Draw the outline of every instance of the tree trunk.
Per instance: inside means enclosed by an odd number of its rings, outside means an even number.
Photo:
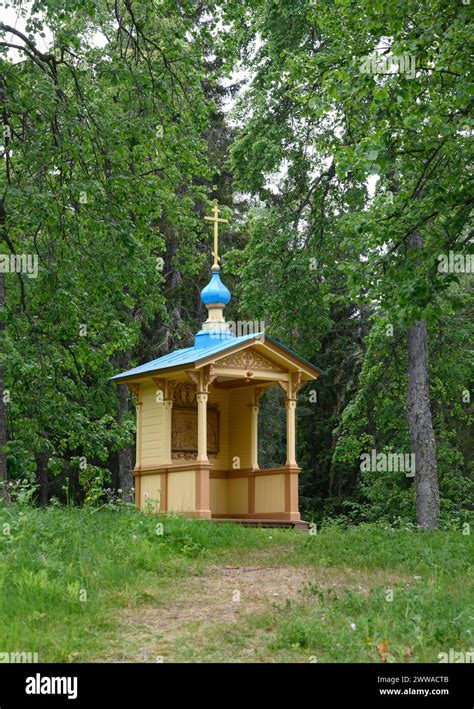
[[[38,498],[40,505],[45,506],[48,504],[49,498],[49,492],[50,488],[48,470],[47,464],[48,464],[49,453],[43,452],[35,456],[36,462],[36,480],[38,484]]]
[[[132,467],[133,469],[131,445],[118,452],[118,478],[119,486],[122,491],[122,497],[125,502],[133,502],[133,495],[132,490],[133,484]],[[118,385],[118,398],[119,399],[117,420],[120,422],[124,416],[128,413],[129,407],[129,392],[126,385]]]
[[[0,484],[7,481],[6,449],[7,435],[6,408],[4,398],[4,377],[3,362],[0,360]],[[0,273],[0,356],[3,357],[5,349],[6,328],[5,313],[5,277],[4,273]],[[0,77],[0,97],[2,105],[2,120],[3,126],[9,125],[9,119],[6,104],[6,87],[4,79]],[[10,186],[10,170],[9,155],[10,135],[5,135],[3,139],[5,147],[6,183]],[[6,212],[3,197],[0,201],[0,220],[2,239],[6,239]]]
[[[118,488],[122,490],[122,499],[126,502],[133,502],[133,495],[132,491],[133,485],[132,467],[133,469],[132,452],[132,447],[128,446],[117,453],[117,466]],[[119,424],[129,411],[129,391],[127,386],[123,384],[117,387],[118,404],[117,413],[117,420]],[[127,351],[119,358],[118,367],[120,371],[129,370],[131,363],[131,352]]]
[[[439,498],[437,464],[435,440],[430,407],[428,369],[428,336],[426,320],[418,320],[411,325],[408,331],[408,372],[407,415],[412,451],[415,455],[415,479],[417,522],[420,527],[429,530],[439,528]],[[420,234],[414,234],[411,239],[410,244],[411,249],[424,247]]]
[[[0,362],[0,484],[7,482],[7,476],[6,453],[5,448],[7,441],[6,407],[4,399],[4,377],[3,364]],[[0,273],[0,347],[1,349],[0,354],[2,354],[4,349],[5,331],[4,311],[5,297],[5,278],[4,273]]]

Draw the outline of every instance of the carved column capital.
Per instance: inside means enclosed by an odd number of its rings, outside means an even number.
[[[291,398],[296,398],[297,393],[303,384],[302,379],[302,374],[300,370],[291,374]]]
[[[287,397],[289,393],[289,382],[284,380],[278,380],[278,384],[285,394]]]
[[[207,393],[209,389],[209,387],[216,378],[217,376],[214,371],[214,365],[210,365],[200,370],[187,370],[186,372],[188,376],[195,385],[198,392]]]
[[[173,392],[177,384],[175,380],[157,377],[153,377],[153,381],[157,387],[157,390],[163,391],[163,401],[172,400]]]
[[[201,380],[201,372],[198,370],[186,370],[186,373],[189,378],[195,386],[197,391],[200,391],[201,387],[200,388]]]

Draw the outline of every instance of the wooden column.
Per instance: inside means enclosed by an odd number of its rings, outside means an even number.
[[[137,401],[135,408],[136,408],[136,467],[139,467],[141,464],[141,455],[142,421],[142,417],[141,413],[142,407],[142,402]]]
[[[196,515],[200,518],[211,518],[210,503],[210,489],[209,472],[207,450],[207,407],[208,393],[200,391],[196,396],[198,405],[198,443],[197,466],[195,473],[196,478],[195,481]]]
[[[286,465],[291,466],[297,466],[296,455],[296,396],[298,391],[302,384],[301,371],[290,373],[290,378],[288,382],[284,381],[279,381],[278,383],[285,393],[286,419],[287,443],[287,454]]]
[[[137,401],[136,406],[136,458],[135,467],[139,468],[141,464],[141,448],[142,426],[142,417],[141,413],[142,407],[142,402]],[[141,503],[140,497],[141,495],[141,486],[140,473],[134,477],[135,495],[135,504],[140,507]]]
[[[210,490],[209,471],[210,465],[207,453],[207,406],[209,386],[215,378],[211,366],[199,371],[188,370],[187,374],[196,386],[197,394],[196,393],[198,420],[198,448],[195,473],[195,493],[196,505],[195,514],[198,518],[211,519],[210,502]]]
[[[285,475],[285,512],[289,519],[294,520],[300,520],[298,492],[298,475],[299,471],[295,469],[288,471]]]
[[[258,420],[260,399],[265,390],[263,387],[255,387],[253,390],[253,398],[252,402],[249,406],[251,414],[251,434],[250,438],[251,442],[250,461],[250,467],[253,469],[259,469],[258,456]]]
[[[287,448],[287,454],[286,465],[295,466],[297,465],[296,456],[296,399],[290,399],[288,398],[285,400],[286,412]]]
[[[197,460],[201,462],[208,462],[207,449],[207,404],[208,396],[207,392],[199,392],[196,396],[198,407],[198,447]]]
[[[296,395],[302,383],[301,374],[299,371],[291,374],[289,383],[280,383],[286,394],[285,402],[286,410],[287,436],[287,456],[286,465],[288,469],[285,475],[285,513],[288,519],[295,520],[300,520],[298,497],[298,476],[299,470],[296,459]]]
[[[172,464],[172,417],[173,399],[166,399],[163,401],[164,411],[164,419],[163,423],[164,427],[164,464]]]
[[[253,469],[259,469],[258,458],[258,422],[259,406],[255,404],[250,405],[251,419],[251,458],[250,467]]]

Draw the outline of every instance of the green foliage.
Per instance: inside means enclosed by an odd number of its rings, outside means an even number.
[[[360,455],[375,449],[380,452],[410,451],[409,437],[404,415],[404,394],[406,382],[402,372],[402,359],[404,355],[404,336],[400,331],[392,331],[390,322],[386,318],[374,317],[370,334],[366,340],[366,353],[358,384],[357,393],[342,414],[333,460],[338,469],[352,468],[357,482],[356,498],[342,504],[345,515],[354,521],[401,520],[414,522],[415,517],[413,480],[405,477],[404,472],[360,471]],[[463,402],[462,393],[470,377],[472,363],[467,355],[469,342],[472,338],[472,323],[463,313],[454,317],[446,318],[434,332],[431,346],[433,354],[431,370],[433,418],[437,441],[437,451],[443,519],[445,524],[454,519],[467,519],[467,511],[474,506],[474,486],[468,462],[472,457],[471,443],[467,441],[472,415],[470,402]],[[454,357],[457,363],[456,367],[451,366]]]
[[[318,402],[311,405],[305,391],[299,395],[299,459],[303,467],[301,496],[306,515],[345,514],[351,519],[414,519],[413,485],[402,476],[359,475],[358,455],[371,445],[381,451],[410,451],[404,404],[407,389],[406,330],[415,320],[426,319],[429,327],[431,403],[437,441],[442,509],[455,511],[472,506],[472,446],[468,445],[470,407],[460,393],[472,388],[472,356],[469,350],[472,289],[469,273],[442,273],[439,256],[453,251],[465,259],[470,251],[472,158],[469,78],[473,75],[466,49],[472,29],[468,7],[459,2],[364,1],[353,7],[341,2],[228,2],[223,5],[231,31],[251,80],[235,111],[240,129],[231,151],[236,187],[251,193],[256,204],[248,216],[249,238],[242,256],[242,306],[252,316],[268,317],[270,332],[280,335],[329,374],[317,382]],[[409,243],[416,232],[424,247],[413,252]],[[390,325],[396,336],[384,335],[383,327]]]
[[[214,104],[203,90],[204,64],[209,51],[209,32],[199,13],[186,15],[175,3],[164,3],[158,8],[146,1],[133,4],[116,2],[115,9],[78,2],[72,14],[67,2],[35,2],[32,11],[13,1],[12,8],[28,18],[26,32],[34,48],[43,27],[55,33],[51,53],[20,51],[20,61],[13,61],[7,47],[0,49],[4,122],[10,129],[7,157],[1,166],[2,253],[33,254],[38,260],[38,277],[6,273],[6,341],[2,349],[0,365],[6,368],[5,387],[12,397],[8,407],[8,467],[12,478],[44,471],[53,483],[53,492],[63,498],[64,480],[77,500],[97,498],[104,482],[110,481],[111,456],[134,442],[134,416],[117,405],[116,387],[107,380],[118,370],[146,358],[150,330],[165,328],[179,339],[187,336],[189,323],[175,322],[176,304],[168,302],[167,271],[176,272],[192,289],[204,263],[198,241],[204,227],[196,210],[207,201],[202,181],[211,175],[203,132],[208,126]],[[95,32],[106,40],[100,47],[89,40]],[[213,69],[207,66],[206,73],[213,79]]]
[[[429,324],[431,406],[436,437],[443,523],[459,523],[472,505],[472,408],[463,393],[472,389],[472,287],[468,273],[444,273],[438,269],[440,254],[469,254],[472,157],[468,45],[471,33],[469,5],[443,0],[427,3],[361,0],[355,8],[346,2],[271,1],[173,2],[96,3],[36,0],[30,8],[16,0],[8,4],[27,28],[3,30],[0,52],[2,120],[11,132],[4,135],[0,193],[1,254],[31,254],[38,257],[38,278],[8,272],[0,364],[11,399],[7,404],[8,464],[10,478],[38,483],[34,497],[95,505],[105,502],[104,487],[118,488],[118,457],[134,446],[134,401],[107,380],[118,371],[188,344],[203,318],[197,295],[207,273],[211,240],[201,217],[214,184],[221,203],[232,204],[231,190],[242,193],[223,245],[227,283],[234,293],[227,317],[265,320],[267,330],[327,372],[299,392],[298,425],[302,509],[307,518],[340,517],[350,521],[414,522],[413,483],[402,474],[361,473],[359,455],[373,447],[385,452],[410,451],[404,404],[406,389],[406,328],[419,317]],[[262,461],[276,465],[284,455],[284,427],[271,394],[262,405],[261,437]],[[250,80],[238,98],[232,128],[222,113],[223,79],[233,77],[237,63]],[[414,232],[424,240],[416,256],[408,246]],[[40,37],[53,37],[47,52]]]

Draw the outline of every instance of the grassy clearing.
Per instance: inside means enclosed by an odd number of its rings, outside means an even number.
[[[347,530],[328,529],[313,536],[286,530],[250,529],[173,517],[155,518],[131,509],[71,509],[54,507],[43,510],[10,506],[0,509],[0,652],[38,652],[40,661],[155,661],[158,656],[167,661],[220,662],[319,661],[437,661],[439,651],[469,651],[473,644],[474,597],[472,567],[474,558],[472,538],[457,531],[426,533],[399,530],[385,531],[368,525]]]

